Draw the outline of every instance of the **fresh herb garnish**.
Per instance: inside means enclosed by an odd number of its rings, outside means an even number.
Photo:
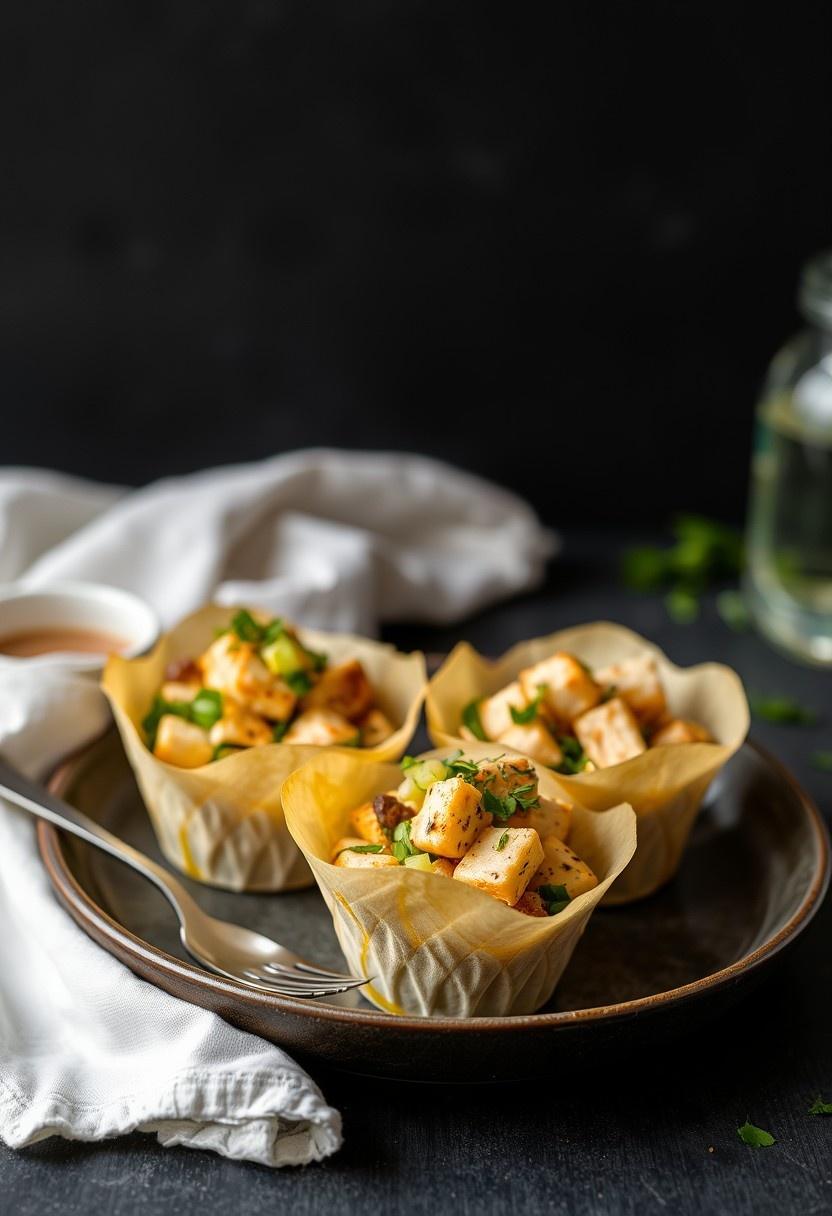
[[[818,770],[826,772],[832,772],[832,751],[826,751],[823,750],[814,752],[811,758],[812,765]]]
[[[495,851],[502,851],[507,845],[509,838],[509,831],[505,830],[501,835],[495,846]]]
[[[519,709],[513,705],[509,706],[512,721],[517,725],[525,725],[531,723],[538,715],[540,703],[545,694],[545,688],[541,687],[535,697],[527,706]]]
[[[267,628],[259,623],[247,609],[241,609],[231,618],[230,629],[242,642],[255,643],[262,643]]]
[[[486,811],[492,815],[495,820],[507,820],[519,809],[525,809],[515,796],[508,794],[498,798],[487,786],[483,790],[483,805]]]
[[[748,608],[742,593],[735,589],[726,589],[718,593],[716,600],[717,611],[724,623],[737,632],[745,631],[749,627],[750,619]]]
[[[443,762],[448,770],[451,777],[461,777],[470,783],[479,771],[479,766],[477,762],[463,758],[463,752],[460,750],[447,757]]]
[[[565,886],[561,884],[544,884],[537,888],[537,893],[543,901],[547,908],[547,912],[549,916],[557,915],[571,902],[571,898]]]
[[[557,740],[562,753],[562,759],[560,764],[556,766],[556,771],[566,775],[572,775],[577,774],[584,770],[588,762],[588,758],[578,740],[571,735],[558,736]]]
[[[146,735],[148,748],[152,751],[155,746],[159,723],[163,716],[173,715],[205,728],[212,726],[222,715],[222,694],[213,690],[202,689],[191,702],[167,701],[160,694],[155,697],[148,713],[142,721],[142,727]],[[195,710],[196,703],[200,701],[200,706]]]
[[[377,854],[381,852],[384,846],[381,844],[368,843],[370,844],[348,846],[340,852],[350,851],[361,854]]]
[[[307,671],[296,671],[284,677],[286,683],[296,696],[301,697],[307,694],[313,686],[313,682]]]
[[[824,1101],[819,1094],[808,1109],[808,1114],[813,1115],[832,1115],[832,1103]]]
[[[202,688],[194,698],[190,705],[191,720],[197,725],[208,731],[223,715],[223,701],[222,694],[217,690]]]
[[[213,753],[212,760],[215,761],[221,760],[227,756],[247,749],[242,746],[227,743],[223,743],[216,746]]]
[[[622,574],[624,582],[634,590],[645,592],[666,590],[670,592],[665,601],[669,614],[680,623],[688,623],[696,618],[699,609],[698,598],[707,587],[716,581],[736,577],[742,567],[743,551],[741,536],[735,529],[698,515],[682,515],[673,520],[672,529],[675,543],[667,548],[645,546],[627,550],[622,559]]]
[[[747,1119],[744,1125],[737,1128],[737,1132],[741,1140],[747,1145],[754,1147],[767,1147],[775,1144],[775,1138],[768,1132],[754,1125]]]
[[[272,732],[273,740],[276,742],[281,742],[289,729],[290,724],[289,720],[273,723]]]
[[[667,593],[664,602],[668,614],[677,624],[690,624],[698,618],[700,610],[699,598],[691,591],[682,587],[676,587]]]
[[[480,719],[479,710],[480,699],[475,699],[465,706],[462,712],[462,722],[478,740],[484,741],[488,741]]]
[[[411,832],[412,822],[410,819],[402,820],[394,829],[392,841],[392,854],[402,865],[407,857],[419,855],[422,851],[416,848],[411,841]]]
[[[785,695],[752,695],[749,699],[753,715],[761,720],[775,724],[798,725],[811,725],[817,722],[818,716],[813,709],[802,706],[795,700]]]
[[[400,762],[400,767],[403,773],[417,764],[420,763],[417,758],[409,755],[405,755]]]

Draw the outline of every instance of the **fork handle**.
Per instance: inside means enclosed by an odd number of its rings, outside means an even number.
[[[187,910],[197,906],[184,887],[165,869],[149,857],[114,835],[44,787],[28,778],[0,755],[0,796],[36,817],[46,820],[97,847],[134,869],[158,887],[172,905],[181,923]]]

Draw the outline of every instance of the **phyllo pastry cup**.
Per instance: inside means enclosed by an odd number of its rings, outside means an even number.
[[[351,831],[350,816],[356,807],[399,784],[402,774],[395,765],[368,762],[358,756],[327,751],[306,764],[285,781],[283,795],[287,824],[310,866],[333,919],[336,934],[351,971],[370,980],[361,991],[375,1005],[391,1014],[442,1015],[458,1017],[519,1015],[535,1012],[550,998],[595,907],[634,854],[637,824],[631,808],[622,804],[602,816],[574,805],[568,843],[599,877],[598,886],[574,898],[558,915],[537,917],[523,914],[480,890],[449,877],[394,864],[380,868],[348,868],[329,863],[335,847]],[[564,798],[554,774],[539,771],[540,795],[550,799]],[[465,756],[481,760],[494,755],[489,746],[470,744],[465,747]],[[449,749],[438,749],[426,757],[445,757]]]
[[[220,630],[227,628],[236,609],[210,605],[192,615],[162,637],[150,655],[132,661],[113,656],[107,663],[102,682],[164,856],[187,876],[220,887],[240,891],[283,891],[311,885],[310,870],[287,830],[281,799],[281,784],[292,771],[324,750],[320,746],[274,743],[242,749],[196,768],[183,768],[159,760],[147,747],[142,723],[170,665],[203,652]],[[376,747],[340,749],[378,761],[399,758],[416,730],[427,679],[423,654],[397,652],[394,647],[357,636],[298,630],[302,643],[329,656],[333,663],[358,658],[372,683],[377,703],[395,726],[395,731]]]
[[[592,673],[645,655],[654,659],[671,717],[701,723],[711,740],[649,746],[643,753],[611,766],[569,775],[558,771],[557,780],[570,798],[595,811],[604,811],[624,801],[632,805],[638,818],[638,847],[634,858],[606,896],[605,903],[626,903],[650,895],[673,877],[680,862],[707,786],[746,738],[750,717],[748,704],[739,676],[727,666],[708,662],[687,669],[676,666],[654,645],[626,627],[599,621],[517,644],[497,661],[487,660],[465,642],[455,648],[428,685],[426,708],[430,737],[437,746],[468,747],[459,725],[466,707],[503,689],[525,671],[560,651],[573,656]]]

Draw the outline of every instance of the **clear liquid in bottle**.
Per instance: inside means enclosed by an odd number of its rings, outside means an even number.
[[[832,666],[832,356],[828,355],[800,378],[792,391],[764,397],[758,412],[752,466],[751,493],[748,522],[746,588],[750,610],[762,631],[775,643],[808,662]]]

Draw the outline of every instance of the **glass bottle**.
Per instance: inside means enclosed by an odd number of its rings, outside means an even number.
[[[832,666],[832,250],[812,258],[802,272],[798,305],[810,325],[787,343],[771,362],[757,410],[752,460],[745,584],[750,611],[760,630],[776,644],[807,662]]]

